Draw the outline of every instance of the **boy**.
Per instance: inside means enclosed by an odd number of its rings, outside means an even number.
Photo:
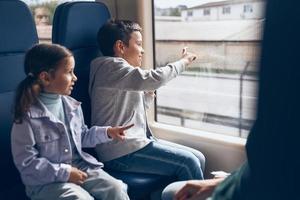
[[[203,179],[203,170],[205,159],[201,152],[183,146],[155,140],[151,136],[151,132],[147,123],[145,109],[154,98],[153,91],[178,75],[189,64],[196,58],[194,54],[187,52],[185,48],[182,53],[182,57],[178,62],[171,63],[164,67],[150,70],[145,70],[141,69],[142,58],[143,54],[141,28],[138,24],[130,21],[115,21],[107,22],[98,32],[98,44],[104,56],[96,59],[92,61],[91,66],[89,92],[90,92],[92,108],[92,124],[104,126],[107,125],[116,126],[130,124],[134,124],[134,127],[127,131],[125,142],[114,141],[104,144],[99,145],[95,148],[100,160],[104,162],[106,167],[115,170],[155,174],[171,176],[176,176],[178,180]]]

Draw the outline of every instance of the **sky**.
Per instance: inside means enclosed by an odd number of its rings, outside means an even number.
[[[154,4],[158,7],[162,8],[175,7],[179,5],[186,5],[187,7],[191,7],[203,4],[203,3],[212,2],[221,1],[219,0],[154,0]]]

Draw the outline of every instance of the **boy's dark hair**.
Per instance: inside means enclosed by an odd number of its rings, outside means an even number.
[[[104,56],[115,56],[114,47],[116,41],[121,40],[124,44],[128,46],[131,35],[132,32],[137,31],[141,32],[141,27],[137,23],[127,20],[110,20],[101,27],[98,32],[97,39],[98,44],[101,51]]]
[[[31,105],[36,101],[39,94],[42,89],[42,86],[39,79],[39,74],[44,71],[49,72],[55,72],[59,65],[61,61],[68,57],[72,57],[72,54],[69,50],[62,46],[54,44],[37,44],[27,51],[24,62],[24,70],[27,76],[24,80],[20,82],[17,89],[15,98],[14,111],[14,122],[18,123],[22,123],[24,115],[28,110]]]

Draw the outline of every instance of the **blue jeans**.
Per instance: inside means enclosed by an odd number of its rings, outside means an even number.
[[[198,157],[189,150],[184,149],[188,148],[181,145],[175,144],[168,142],[163,142],[159,141],[153,141],[143,148],[135,152],[110,161],[104,163],[107,168],[119,171],[123,171],[141,173],[158,174],[156,175],[175,176],[178,180],[203,179],[203,172],[201,167],[205,160],[203,154],[198,151]]]

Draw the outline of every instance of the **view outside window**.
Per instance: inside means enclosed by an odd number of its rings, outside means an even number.
[[[162,66],[177,59],[180,55],[181,48],[188,46],[190,50],[198,55],[198,59],[182,74],[157,91],[157,99],[156,116],[158,122],[179,126],[246,138],[256,116],[256,112],[258,77],[258,69],[264,20],[265,0],[224,0],[220,1],[214,0],[154,0],[155,14],[155,58],[156,66]],[[251,12],[245,12],[245,6],[247,11],[251,8]]]
[[[41,43],[51,43],[52,31],[52,26],[53,18],[55,10],[58,5],[68,1],[68,2],[75,1],[80,1],[78,0],[21,0],[23,1],[28,5],[33,15],[35,21],[39,39],[40,44]],[[79,0],[82,1],[88,1],[86,0]]]
[[[51,0],[21,0],[23,1],[28,5],[33,15],[35,21],[39,39],[40,44],[41,43],[51,43],[52,29],[52,23],[54,12],[58,4],[63,3],[63,1]]]

